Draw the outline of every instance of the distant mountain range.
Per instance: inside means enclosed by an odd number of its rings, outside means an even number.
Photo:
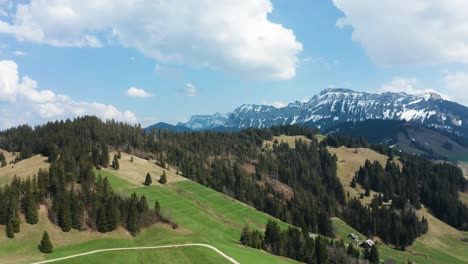
[[[166,124],[160,127],[156,125],[152,128],[163,128],[178,131],[187,129],[194,130],[238,130],[246,128],[260,128],[278,125],[286,125],[299,124],[326,130],[344,122],[359,122],[372,119],[377,120],[399,120],[416,123],[425,126],[452,133],[466,138],[468,134],[468,108],[462,105],[441,98],[438,94],[430,93],[420,96],[403,93],[368,93],[339,88],[335,89],[326,89],[306,102],[295,102],[281,108],[267,105],[260,105],[246,104],[239,107],[232,112],[224,114],[218,113],[211,115],[193,115],[188,122],[179,123],[175,126]]]

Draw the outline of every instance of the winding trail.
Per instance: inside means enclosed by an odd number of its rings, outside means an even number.
[[[241,264],[231,257],[230,257],[218,249],[210,245],[206,244],[177,244],[175,245],[158,246],[142,247],[136,247],[118,248],[104,249],[87,252],[60,258],[48,260],[43,261],[34,263],[32,264],[42,264],[55,262],[69,259],[84,256],[90,255],[98,253],[116,251],[138,250],[159,249],[169,248],[188,247],[205,247],[210,249],[216,252],[230,262],[234,264]]]

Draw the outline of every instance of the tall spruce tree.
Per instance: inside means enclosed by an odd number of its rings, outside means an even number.
[[[59,224],[62,229],[62,231],[67,232],[71,231],[72,225],[72,218],[70,202],[70,196],[66,193],[65,193],[60,207],[59,216]]]
[[[24,191],[23,204],[23,214],[24,212],[26,222],[30,224],[37,224],[38,220],[38,214],[37,207],[36,198],[33,193],[32,186],[30,185],[35,184],[33,185],[38,186],[34,183],[37,181],[32,181],[29,179],[24,182],[23,187]]]
[[[13,239],[15,235],[14,234],[13,221],[10,219],[7,224],[6,227],[6,233],[7,237],[11,239],[12,237]]]
[[[53,246],[51,242],[48,234],[47,231],[44,231],[42,239],[40,242],[39,248],[42,253],[44,253],[48,254],[53,252]]]
[[[100,165],[103,167],[107,168],[109,164],[109,152],[107,144],[103,144],[101,148],[100,161]]]
[[[112,166],[114,170],[119,170],[120,167],[118,158],[117,154],[115,154],[112,162]]]
[[[152,179],[150,173],[148,172],[145,179],[144,184],[144,185],[149,186],[152,184]]]
[[[166,173],[164,170],[163,173],[160,178],[159,181],[161,184],[166,184],[167,182],[167,178]]]
[[[4,152],[0,152],[0,167],[5,167],[7,164],[6,159],[3,153]]]
[[[160,215],[160,209],[161,209],[159,201],[157,201],[155,202],[154,211],[155,211],[155,215],[159,217]]]

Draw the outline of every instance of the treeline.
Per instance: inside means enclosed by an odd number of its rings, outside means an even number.
[[[456,166],[449,163],[434,163],[419,157],[403,154],[400,160],[403,165],[402,169],[394,162],[388,161],[384,169],[378,161],[373,162],[367,161],[356,174],[355,181],[363,186],[367,195],[372,190],[382,193],[384,202],[392,201],[392,207],[396,209],[402,209],[408,204],[412,206],[416,209],[420,209],[422,203],[431,209],[435,216],[450,225],[458,229],[464,230],[468,230],[468,207],[461,202],[459,198],[459,192],[464,192],[468,186],[461,170]]]
[[[322,142],[323,146],[338,147],[345,146],[349,148],[365,148],[369,147],[369,144],[367,140],[363,137],[353,137],[344,135],[336,134],[328,134]]]
[[[56,157],[65,150],[72,153],[76,159],[83,151],[91,152],[96,151],[101,152],[101,147],[110,146],[115,148],[120,147],[130,151],[134,149],[138,149],[143,150],[147,144],[146,140],[149,139],[140,126],[134,126],[110,120],[103,123],[99,118],[87,116],[71,120],[50,122],[46,124],[34,127],[26,125],[8,129],[0,133],[0,148],[13,152],[18,152],[20,160],[27,158],[34,154],[41,154],[48,157]]]
[[[258,249],[262,249],[273,254],[294,259],[301,262],[310,263],[366,263],[359,258],[367,259],[369,263],[379,263],[379,254],[376,246],[370,249],[364,249],[364,254],[358,249],[351,244],[346,247],[343,241],[336,241],[320,236],[313,238],[307,230],[300,230],[291,226],[286,230],[282,230],[277,223],[273,221],[269,221],[263,234],[257,230],[251,230],[246,227],[243,230],[240,240],[241,244]]]

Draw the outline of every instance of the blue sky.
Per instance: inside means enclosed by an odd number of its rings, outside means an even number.
[[[81,1],[20,1],[0,0],[0,129],[26,122],[32,124],[84,114],[89,114],[147,125],[161,121],[172,123],[187,120],[191,115],[230,111],[244,103],[283,105],[296,100],[304,100],[329,87],[342,87],[371,92],[400,91],[418,94],[433,91],[464,104],[468,104],[468,91],[465,87],[468,82],[468,20],[461,10],[468,10],[468,5],[457,1],[418,0],[409,4],[404,1],[337,0],[333,1],[303,0],[254,0],[146,1],[104,0],[95,5]]]

